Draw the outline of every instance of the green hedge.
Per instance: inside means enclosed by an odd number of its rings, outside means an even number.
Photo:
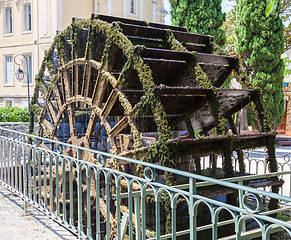
[[[22,109],[17,107],[2,107],[4,108],[0,108],[0,122],[29,122],[29,112],[27,108]]]

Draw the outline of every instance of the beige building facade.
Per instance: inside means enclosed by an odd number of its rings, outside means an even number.
[[[0,0],[0,107],[11,105],[11,106],[28,107],[27,97],[28,93],[27,84],[29,80],[30,89],[30,96],[32,96],[34,85],[34,78],[37,73],[42,61],[45,52],[51,44],[57,32],[62,30],[71,23],[72,17],[83,18],[89,18],[92,13],[109,15],[158,23],[164,23],[164,19],[163,0],[59,0]],[[25,77],[22,81],[18,81],[15,77],[15,71],[19,68],[17,63],[23,63],[20,67],[26,73]]]
[[[285,106],[285,111],[281,125],[278,127],[277,131],[280,135],[281,134],[288,136],[291,136],[291,75],[287,75],[286,77],[285,75],[283,90],[284,94]],[[287,58],[291,59],[291,49],[287,51],[282,55],[283,60],[285,58]],[[289,69],[291,69],[291,65],[290,64],[286,66]]]

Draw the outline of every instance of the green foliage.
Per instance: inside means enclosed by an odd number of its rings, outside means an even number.
[[[281,18],[279,17],[280,9],[280,4],[276,9],[276,14],[269,15],[268,18],[265,14],[266,2],[259,0],[242,0],[237,3],[237,19],[238,25],[235,30],[237,41],[236,48],[242,60],[242,63],[247,73],[252,79],[254,85],[262,89],[262,96],[261,98],[266,116],[269,122],[274,129],[279,125],[282,120],[284,109],[283,89],[282,91],[284,75],[284,63],[281,57],[284,51],[284,30]]]
[[[231,53],[235,52],[235,44],[236,40],[235,36],[234,29],[237,24],[236,15],[236,11],[234,6],[228,13],[227,13],[225,22],[223,24],[221,28],[222,29],[225,31],[226,37],[226,43],[224,47],[224,48],[227,52]]]
[[[231,88],[231,82],[234,77],[233,73],[231,73],[223,84],[222,87],[223,88]]]
[[[0,122],[29,122],[29,112],[27,108],[23,109],[21,109],[17,107],[2,107],[4,108],[0,108]]]
[[[290,238],[289,234],[285,231],[281,231],[283,232],[279,232],[271,235],[272,238],[270,239],[279,240],[289,240]],[[283,212],[279,212],[277,215],[277,219],[279,219],[279,220],[287,222],[290,221],[290,216],[286,214]]]
[[[221,12],[221,0],[198,0],[194,1],[188,0],[170,0],[171,8],[171,15],[172,25],[179,26],[188,28],[191,32],[201,34],[205,34],[214,36],[217,43],[222,46],[226,43],[226,36],[224,31],[220,28],[225,20],[225,14]]]
[[[289,57],[286,57],[283,59],[285,66],[284,76],[287,77],[287,75],[291,75],[291,61]]]
[[[236,13],[236,5],[238,2],[238,0],[229,0],[235,6],[227,13],[226,18],[226,20],[221,28],[225,31],[227,38],[227,42],[225,47],[224,48],[229,52],[235,52],[234,45],[236,41],[234,30],[235,26],[237,26]],[[289,50],[291,47],[291,1],[289,0],[280,0],[280,16],[283,22],[284,28],[284,39],[285,51]],[[273,9],[275,9],[275,11],[279,4],[273,5]]]
[[[266,4],[267,4],[265,11],[266,16],[269,16],[271,14],[275,14],[276,12],[277,5],[279,1],[280,0],[266,0]]]

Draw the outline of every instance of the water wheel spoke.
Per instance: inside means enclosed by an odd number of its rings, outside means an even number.
[[[42,148],[48,150],[50,150],[50,148],[49,148],[42,142],[38,145]]]
[[[107,118],[114,105],[115,104],[118,97],[118,93],[116,89],[112,90],[105,104],[101,113],[101,116],[105,117],[106,118]]]
[[[62,103],[61,96],[59,91],[60,91],[58,87],[57,83],[55,83],[53,89],[52,88],[52,93],[53,93],[58,107],[60,108],[63,104]]]
[[[109,133],[109,135],[112,139],[113,138],[118,135],[121,131],[127,127],[129,123],[128,118],[129,117],[123,117],[111,130]]]
[[[103,77],[103,72],[101,71],[98,75],[95,85],[92,97],[92,105],[96,105],[97,107],[101,107],[106,90],[108,80],[106,79],[108,78]]]
[[[39,91],[41,94],[41,95],[44,99],[48,97],[46,96],[49,96],[49,92],[47,88],[44,84],[41,84],[39,87]]]
[[[73,95],[77,95],[81,94],[79,92],[79,69],[78,65],[73,64],[72,68],[73,84]]]
[[[100,138],[101,140],[102,138],[100,137],[101,131],[101,125],[99,121],[98,124],[99,122],[97,129],[93,134],[94,134],[95,139],[93,147],[93,149],[97,150],[98,146],[98,142],[101,142]]]
[[[91,73],[91,66],[89,64],[85,64],[84,68],[85,68],[83,73],[82,90],[81,95],[86,96],[86,98],[89,94],[90,81]]]
[[[46,129],[46,133],[48,134],[50,138],[53,136],[53,127],[50,122],[46,119],[43,119],[41,123],[41,127],[44,129]]]
[[[55,83],[54,87],[53,92],[57,105],[58,109],[60,109],[62,105],[63,105],[61,101],[61,97],[58,89],[56,89],[57,85]]]
[[[85,132],[85,137],[88,141],[89,142],[91,141],[95,128],[96,123],[98,119],[98,115],[96,111],[94,110],[92,110],[89,121],[87,127],[86,134]]]
[[[47,106],[48,113],[53,123],[56,124],[57,122],[57,113],[56,113],[52,104],[51,101],[47,100],[45,102],[46,108]]]
[[[48,73],[49,71],[50,76],[53,76],[54,74],[54,68],[52,67],[48,68],[47,69]],[[48,64],[51,66],[55,65],[54,64],[50,58],[48,61]]]
[[[69,103],[67,109],[69,119],[70,135],[72,136],[76,136],[76,128],[75,115],[73,105],[73,103]],[[66,97],[67,99],[72,97],[72,87],[69,81],[68,71],[64,71],[63,76],[64,76],[63,79],[65,89]]]
[[[132,70],[132,62],[131,60],[127,60],[127,61],[123,67],[121,72],[117,80],[117,85],[118,85],[124,80],[126,73]]]
[[[59,91],[61,94],[61,102],[65,102],[66,96],[65,86],[64,82],[63,73],[61,77],[60,76],[59,88],[60,90]]]

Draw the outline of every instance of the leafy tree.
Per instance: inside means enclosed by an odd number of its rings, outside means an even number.
[[[220,28],[225,20],[225,14],[221,10],[221,0],[169,0],[171,7],[171,15],[172,25],[179,26],[188,28],[191,32],[201,34],[205,34],[214,36],[216,43],[222,46],[226,43],[226,37],[224,31]]]
[[[284,76],[287,77],[289,75],[291,75],[291,59],[287,57],[286,57],[283,59],[285,66]]]
[[[281,0],[281,17],[283,21],[284,25],[284,37],[285,51],[291,49],[291,1],[289,0]]]
[[[285,49],[286,51],[290,49],[291,49],[291,1],[289,0],[281,0],[281,17],[284,23],[284,37]],[[275,10],[279,0],[267,0],[267,2],[266,15],[267,15],[275,13]]]
[[[225,22],[224,23],[221,28],[221,29],[225,31],[226,37],[226,43],[224,47],[226,51],[230,53],[234,53],[235,51],[235,41],[236,43],[235,33],[234,29],[237,24],[236,17],[236,8],[234,5],[234,8],[233,8],[227,13]]]
[[[284,72],[284,63],[281,57],[284,51],[284,29],[281,18],[279,17],[280,9],[280,4],[278,4],[275,10],[275,13],[268,16],[265,15],[266,3],[267,2],[259,0],[240,0],[237,4],[236,8],[237,12],[237,21],[238,25],[235,29],[237,40],[237,51],[241,57],[242,63],[247,73],[253,80],[254,85],[262,89],[262,102],[269,121],[274,129],[278,126],[282,119],[282,115],[284,111],[284,102],[282,86],[283,86]]]
[[[266,0],[266,4],[267,4],[265,11],[267,17],[268,16],[271,14],[275,14],[276,12],[276,10],[279,0]]]
[[[291,1],[289,0],[280,0],[281,7],[280,10],[280,16],[283,22],[284,28],[284,46],[285,51],[291,49]],[[235,34],[234,33],[234,29],[237,24],[236,17],[236,6],[235,6],[227,13],[226,18],[226,20],[221,28],[225,31],[227,40],[226,43],[226,49],[230,52],[235,51],[234,47],[234,43],[236,42]],[[229,0],[229,2],[234,2],[238,3],[238,0]],[[267,7],[269,2],[268,1],[270,0],[267,0],[266,4],[267,2],[266,9]],[[273,7],[277,7],[276,3],[275,5],[274,3]]]

